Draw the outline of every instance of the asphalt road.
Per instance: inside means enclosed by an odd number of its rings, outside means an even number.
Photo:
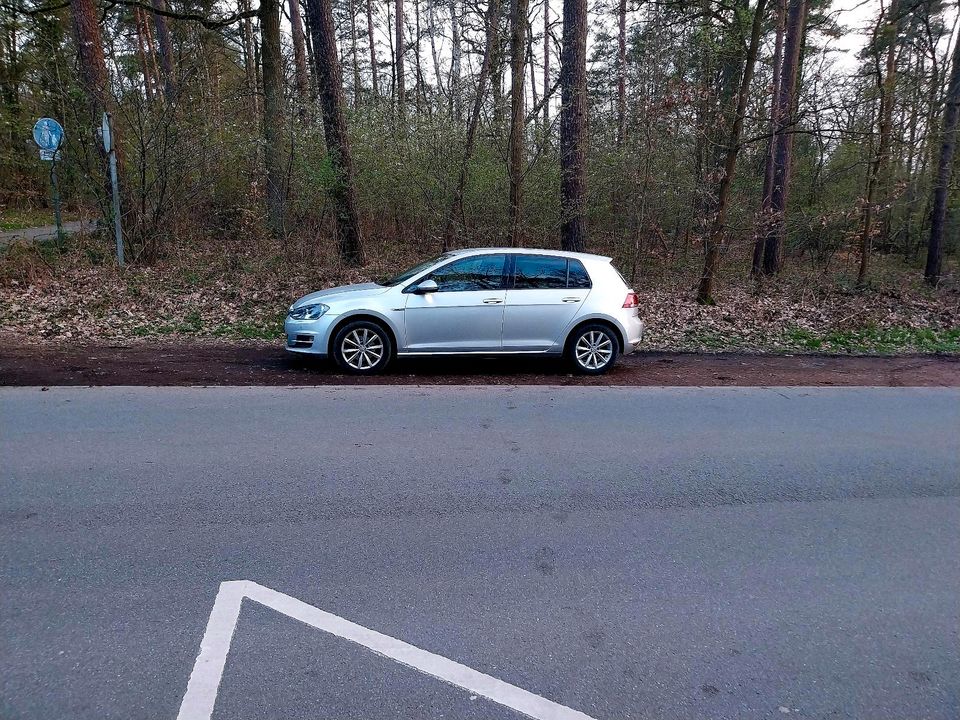
[[[960,389],[329,387],[308,388],[6,388],[0,395],[0,718],[176,718],[221,581],[247,579],[504,681],[599,720],[658,718],[958,718],[960,704]],[[519,713],[257,604],[243,601],[212,717],[340,720],[518,718]]]

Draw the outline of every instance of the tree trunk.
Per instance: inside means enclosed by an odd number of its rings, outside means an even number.
[[[511,0],[511,37],[510,41],[511,63],[511,120],[509,142],[509,179],[510,185],[509,212],[511,231],[511,246],[519,246],[523,244],[521,227],[523,198],[522,194],[523,168],[525,156],[525,96],[524,89],[527,29],[528,0]]]
[[[937,172],[933,193],[933,205],[925,271],[925,279],[931,286],[937,286],[940,279],[943,250],[942,246],[946,220],[948,192],[958,133],[958,118],[960,118],[960,42],[956,42],[954,46],[950,79],[945,100],[945,109],[943,121],[941,147]]]
[[[93,0],[72,0],[71,5],[72,23],[77,45],[81,85],[86,96],[90,116],[99,128],[102,113],[106,110],[108,94],[107,85],[108,81],[102,40],[95,6]]]
[[[307,0],[307,10],[309,14],[314,46],[320,60],[318,76],[319,98],[327,148],[335,176],[330,192],[337,224],[339,254],[345,261],[356,264],[362,263],[364,257],[355,190],[351,149],[345,118],[345,104],[340,63],[338,56],[335,27],[331,0]]]
[[[160,65],[163,77],[164,87],[164,97],[168,104],[176,101],[177,87],[173,64],[173,51],[167,18],[157,13],[153,13],[154,25],[160,59]],[[166,10],[166,0],[152,0],[152,4],[155,9],[162,11]]]
[[[152,102],[153,98],[154,82],[152,75],[152,69],[148,61],[145,25],[145,19],[139,7],[134,7],[134,16],[136,28],[138,50],[144,81],[144,88],[146,97],[148,101]]]
[[[79,80],[86,99],[88,123],[90,129],[100,127],[103,114],[107,110],[108,96],[108,79],[104,54],[104,45],[93,0],[73,0],[70,6],[72,25],[78,54]],[[112,191],[108,155],[104,150],[102,143],[93,141],[102,167],[103,194],[102,211],[107,225],[111,225],[112,209],[110,199]]]
[[[396,62],[395,60],[396,90],[399,115],[401,119],[405,117],[406,110],[405,105],[405,82],[404,59],[405,50],[403,26],[404,20],[403,0],[396,0],[395,25],[395,33],[396,37],[395,44]]]
[[[256,67],[257,59],[254,47],[254,36],[251,18],[246,17],[243,22],[242,31],[244,55],[244,66],[247,90],[253,119],[259,118],[259,92]],[[249,0],[241,0],[240,6],[243,11],[247,11],[251,8]]]
[[[563,0],[563,32],[560,77],[561,95],[560,130],[561,194],[560,200],[561,214],[561,247],[565,250],[582,252],[587,245],[586,198],[586,149],[587,139],[586,47],[587,31],[587,0]]]
[[[539,114],[539,103],[536,77],[535,58],[533,48],[533,29],[528,17],[527,26],[527,36],[526,41],[527,45],[526,52],[526,62],[529,72],[529,78],[533,107],[533,121],[536,121]]]
[[[456,221],[463,213],[463,199],[469,166],[473,153],[487,82],[490,74],[492,54],[495,46],[499,41],[498,34],[501,5],[501,0],[489,0],[485,20],[486,35],[484,52],[477,80],[477,90],[471,114],[468,122],[466,142],[459,172],[458,179],[443,235],[443,251],[447,251],[453,245]]]
[[[626,14],[627,4],[626,0],[619,0],[618,11],[618,44],[617,67],[617,146],[622,146],[625,137],[626,127]]]
[[[551,81],[550,74],[550,44],[551,46],[549,11],[550,9],[549,0],[544,0],[544,39],[543,78],[544,98],[548,96]],[[543,115],[544,135],[547,136],[550,126],[550,105],[549,100],[545,100],[543,104]]]
[[[264,156],[266,171],[266,199],[268,228],[273,236],[279,238],[284,235],[284,216],[282,139],[284,119],[283,106],[283,81],[279,9],[279,0],[260,0],[259,16],[261,35],[261,56],[263,80],[263,120]]]
[[[421,59],[421,48],[420,44],[421,38],[420,9],[419,0],[413,0],[414,11],[415,15],[414,28],[414,38],[413,42],[415,77],[414,98],[417,114],[420,114],[423,106],[426,104],[428,109],[425,87],[425,83],[422,70]]]
[[[373,14],[372,7],[372,0],[367,0],[366,7],[367,30],[369,54],[370,55],[371,71],[372,89],[374,98],[379,97],[380,93],[379,87],[378,68],[374,38]]]
[[[697,301],[703,304],[714,304],[713,289],[722,251],[725,241],[725,227],[730,191],[732,186],[749,95],[761,39],[765,8],[767,0],[758,0],[752,23],[751,35],[737,96],[734,119],[728,138],[725,158],[717,195],[716,209],[707,240],[704,268],[698,287]]]
[[[288,0],[294,51],[295,84],[298,98],[298,104],[302,115],[309,101],[309,80],[303,24],[299,0]]]
[[[775,35],[775,45],[772,63],[772,85],[770,115],[768,125],[770,136],[767,143],[764,170],[764,180],[761,198],[761,204],[754,245],[751,274],[755,277],[759,277],[761,273],[766,233],[770,216],[775,163],[775,143],[778,126],[778,100],[781,83],[784,38],[787,7],[787,0],[777,0],[777,23]]]
[[[885,79],[879,65],[879,58],[875,59],[876,67],[875,75],[879,95],[878,130],[878,142],[877,151],[870,165],[864,206],[860,244],[860,262],[857,279],[857,288],[865,286],[873,235],[873,220],[876,191],[882,174],[886,167],[890,141],[896,77],[896,58],[899,0],[891,0],[887,13],[884,32],[888,44],[885,71]]]
[[[451,18],[451,35],[452,41],[451,54],[450,87],[450,110],[453,118],[459,122],[461,115],[461,40],[457,0],[450,0],[449,7]]]
[[[807,0],[789,0],[786,21],[786,33],[783,60],[776,102],[776,130],[773,157],[773,177],[770,195],[770,217],[764,240],[762,272],[768,275],[777,274],[782,267],[786,228],[785,214],[788,200],[792,157],[794,114],[793,109],[798,77],[798,69],[808,9]]]
[[[353,77],[354,106],[359,107],[361,99],[361,85],[360,72],[357,47],[356,10],[354,0],[350,0],[349,6],[350,14],[351,44],[351,58]]]

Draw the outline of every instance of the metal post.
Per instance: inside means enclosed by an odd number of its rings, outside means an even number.
[[[110,175],[112,191],[112,209],[117,256],[119,266],[124,267],[124,254],[122,230],[120,200],[117,173],[117,164],[115,144],[112,134],[112,115],[104,112],[102,125],[104,148],[108,152]]]
[[[58,246],[62,248],[64,241],[62,222],[60,197],[56,172],[57,156],[56,150],[51,165],[50,174],[52,190],[52,194],[57,232],[57,236]]]

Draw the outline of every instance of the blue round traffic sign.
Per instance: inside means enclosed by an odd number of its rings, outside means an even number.
[[[62,126],[55,120],[51,118],[41,118],[36,123],[33,129],[33,137],[37,145],[43,150],[53,151],[59,148],[63,140],[64,134]]]

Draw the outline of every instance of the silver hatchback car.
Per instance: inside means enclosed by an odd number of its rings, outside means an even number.
[[[380,282],[337,287],[305,295],[291,306],[285,321],[286,347],[291,352],[334,358],[338,365],[350,373],[371,374],[382,371],[395,356],[458,354],[498,355],[503,354],[566,355],[577,372],[600,375],[611,367],[620,354],[633,352],[641,341],[644,325],[638,314],[638,298],[606,256],[546,250],[491,248],[450,251]]]

